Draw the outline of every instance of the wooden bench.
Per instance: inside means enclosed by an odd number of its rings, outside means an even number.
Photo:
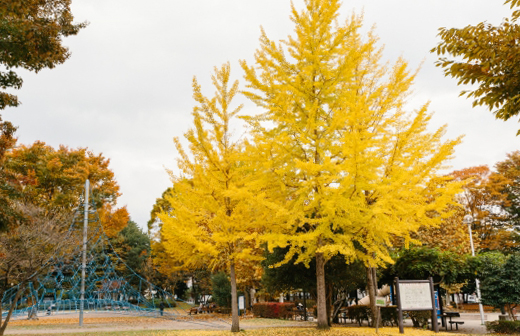
[[[201,313],[208,313],[208,314],[212,313],[214,309],[209,307],[205,307],[201,308]]]

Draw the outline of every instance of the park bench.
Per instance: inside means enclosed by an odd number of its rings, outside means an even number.
[[[442,316],[445,320],[446,323],[446,318],[449,318],[449,322],[448,320],[446,324],[445,322],[446,330],[448,329],[448,322],[450,325],[450,329],[453,330],[453,326],[455,323],[456,329],[457,330],[458,330],[458,326],[464,324],[464,321],[457,321],[459,320],[453,321],[452,318],[455,317],[460,317],[460,313],[456,312],[445,312]]]
[[[214,309],[208,306],[204,306],[206,307],[201,308],[201,313],[208,313],[208,314],[212,313]]]

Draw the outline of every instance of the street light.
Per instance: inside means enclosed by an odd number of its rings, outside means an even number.
[[[470,241],[472,255],[474,258],[475,254],[473,241],[472,234],[472,230],[471,226],[473,222],[473,217],[469,214],[464,216],[463,222],[467,224],[469,233]],[[477,299],[479,304],[479,308],[481,320],[481,324],[483,325],[485,324],[484,319],[484,315],[483,306],[481,302],[481,297],[479,280],[477,277],[475,280],[476,285],[477,297]]]

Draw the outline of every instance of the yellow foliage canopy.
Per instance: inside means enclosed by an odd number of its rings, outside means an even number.
[[[174,140],[181,157],[177,163],[182,172],[181,176],[171,175],[174,185],[173,191],[164,197],[169,203],[169,211],[163,211],[157,215],[162,222],[161,241],[169,261],[179,268],[194,268],[205,266],[212,268],[229,269],[230,264],[238,261],[255,260],[261,259],[256,241],[257,234],[264,228],[266,213],[258,210],[262,204],[263,194],[254,192],[254,168],[247,163],[242,142],[233,140],[229,122],[240,112],[241,106],[231,110],[231,101],[238,91],[238,81],[230,85],[230,68],[228,64],[217,70],[212,79],[217,91],[214,98],[205,98],[196,80],[193,81],[194,97],[198,104],[193,111],[194,127],[184,135],[189,142],[190,155],[184,151],[178,139]]]
[[[286,261],[298,254],[298,262],[308,263],[318,253],[327,260],[334,255],[343,253],[349,261],[359,259],[372,266],[391,261],[387,249],[392,246],[392,237],[399,236],[410,242],[410,234],[421,227],[439,225],[441,218],[450,215],[445,210],[460,190],[460,184],[436,175],[461,139],[443,141],[444,127],[432,133],[426,131],[431,114],[427,112],[427,104],[412,112],[405,111],[405,105],[415,74],[409,72],[406,62],[401,58],[391,67],[380,64],[382,49],[376,46],[377,38],[371,31],[365,39],[359,35],[363,17],[353,15],[342,25],[336,25],[339,2],[327,0],[306,0],[306,9],[300,12],[293,8],[292,19],[295,23],[295,35],[277,45],[262,32],[255,67],[242,62],[250,90],[245,94],[265,111],[262,115],[247,119],[254,130],[255,145],[266,170],[264,179],[280,185],[284,193],[269,196],[283,209],[276,213],[281,229],[265,236],[270,248],[290,246]]]

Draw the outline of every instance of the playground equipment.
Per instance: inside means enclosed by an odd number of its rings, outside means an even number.
[[[71,247],[57,251],[47,263],[47,272],[28,284],[17,302],[12,317],[35,315],[39,312],[49,314],[73,312],[80,312],[80,325],[82,325],[83,311],[112,312],[150,316],[174,317],[178,315],[186,316],[182,309],[167,309],[175,307],[176,301],[171,294],[156,286],[130,268],[118,254],[103,230],[94,203],[89,201],[89,190],[87,181],[85,195],[75,213],[68,232],[69,238],[74,241]],[[3,315],[7,314],[18,290],[18,285],[6,291],[1,301]],[[162,308],[166,308],[163,315]]]

